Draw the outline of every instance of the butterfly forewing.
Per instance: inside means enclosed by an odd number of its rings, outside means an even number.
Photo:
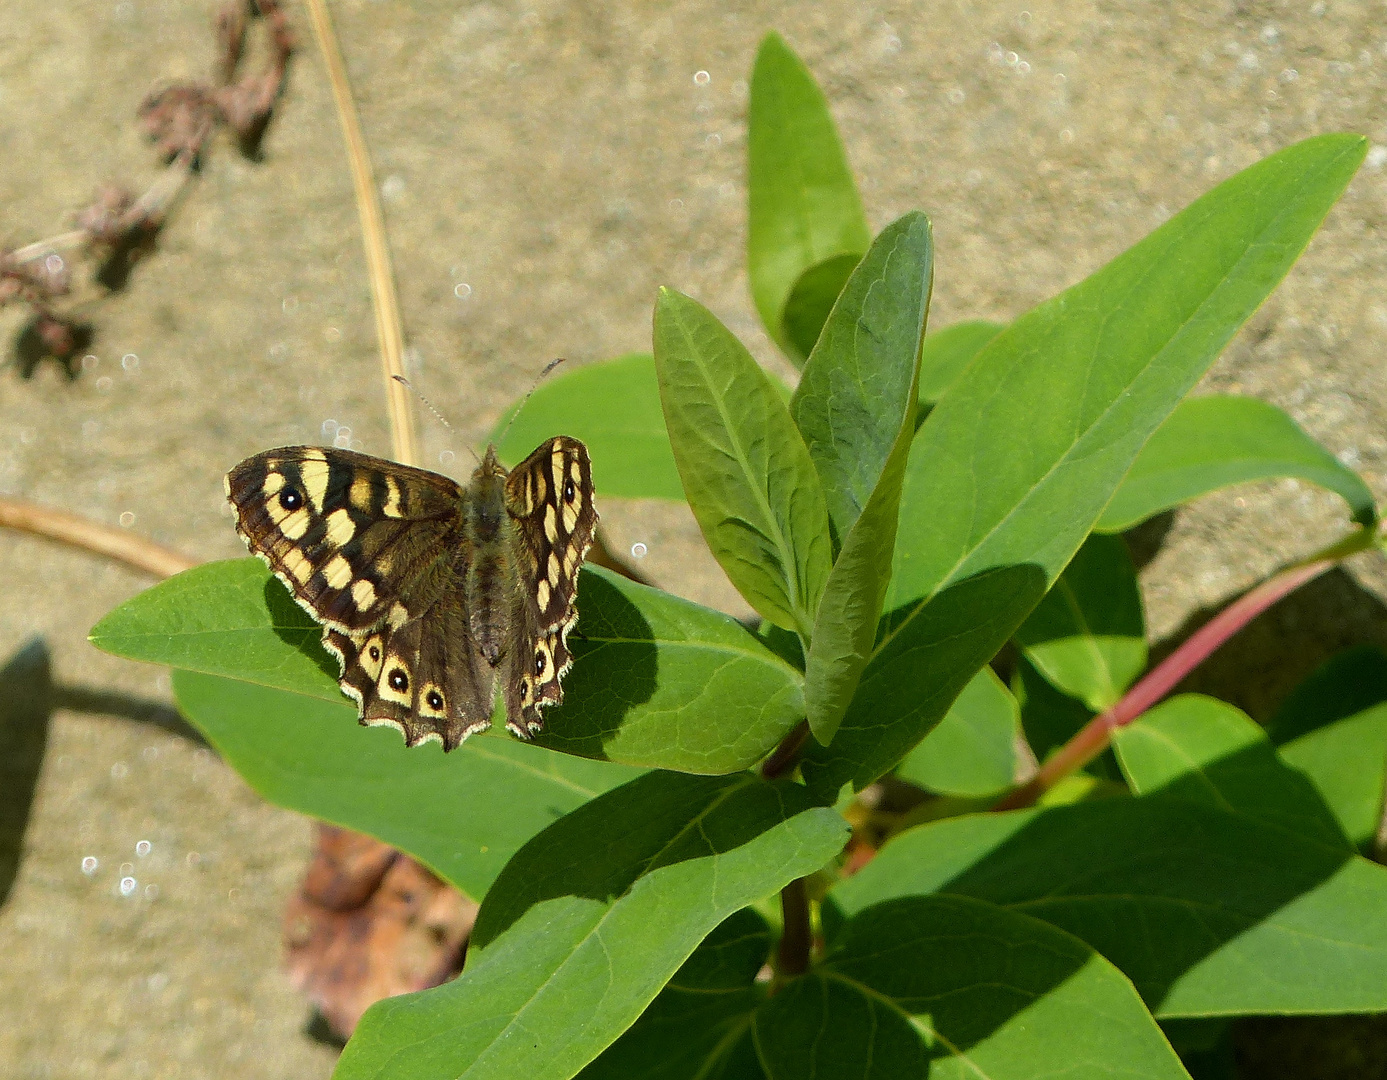
[[[545,442],[510,473],[507,482],[507,507],[515,522],[523,576],[534,584],[527,589],[516,620],[521,627],[516,649],[509,654],[503,671],[508,727],[523,737],[542,730],[541,709],[562,701],[561,679],[572,663],[566,639],[577,618],[576,601],[579,569],[592,542],[598,520],[588,454],[584,443],[561,435]]]
[[[322,623],[347,633],[372,628],[387,620],[399,626],[422,612],[449,587],[452,536],[460,530],[461,488],[446,477],[335,448],[291,447],[265,452],[240,463],[227,476],[227,494],[237,513],[237,529],[254,553],[261,555],[303,607]]]

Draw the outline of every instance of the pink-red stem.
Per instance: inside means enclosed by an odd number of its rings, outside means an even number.
[[[1093,719],[1043,765],[1031,780],[1006,796],[992,808],[999,811],[1029,807],[1060,780],[1083,767],[1109,747],[1114,730],[1126,726],[1169,694],[1187,675],[1243,627],[1282,598],[1329,570],[1348,555],[1368,547],[1373,535],[1365,529],[1306,562],[1283,571],[1246,593],[1203,626],[1128,691],[1114,706]]]

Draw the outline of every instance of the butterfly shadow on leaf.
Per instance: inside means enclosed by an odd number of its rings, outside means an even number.
[[[276,578],[270,576],[265,583],[263,593],[266,606],[271,616],[271,625],[276,635],[289,646],[307,656],[335,683],[340,676],[340,664],[322,645],[323,628],[304,611]]]
[[[582,571],[579,602],[582,614],[569,640],[576,660],[564,683],[564,702],[546,716],[546,729],[535,741],[543,747],[584,757],[608,760],[607,745],[619,737],[626,746],[645,741],[639,729],[649,727],[651,740],[658,740],[669,722],[664,710],[642,709],[655,698],[658,684],[659,660],[655,633],[639,609],[604,572]]]

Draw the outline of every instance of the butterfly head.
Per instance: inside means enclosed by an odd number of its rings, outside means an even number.
[[[482,480],[492,477],[503,477],[507,476],[507,471],[498,460],[495,443],[489,443],[484,456],[473,476],[474,480]]]

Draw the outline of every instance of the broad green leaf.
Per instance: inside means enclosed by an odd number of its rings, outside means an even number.
[[[1333,656],[1290,694],[1266,728],[1283,761],[1309,777],[1352,842],[1362,850],[1370,849],[1381,822],[1384,790],[1387,786],[1387,656],[1372,646],[1359,646]]]
[[[647,353],[635,353],[567,370],[541,383],[519,410],[509,409],[490,434],[502,460],[513,466],[528,456],[543,441],[559,433],[576,437],[587,445],[592,461],[594,486],[599,497],[684,499],[684,493],[667,437],[653,357]]]
[[[486,896],[473,931],[465,970],[457,980],[434,990],[384,1000],[367,1012],[338,1065],[337,1080],[407,1076],[414,1080],[523,1076],[528,1080],[566,1080],[626,1031],[710,931],[735,911],[817,869],[840,851],[848,836],[847,823],[832,810],[813,805],[803,789],[787,783],[771,784],[751,774],[714,778],[652,772],[598,798],[551,825],[513,858]]]
[[[662,403],[675,458],[687,498],[711,551],[748,603],[766,619],[807,639],[833,558],[824,495],[808,451],[770,377],[757,364],[742,344],[701,304],[673,290],[661,288],[655,311],[655,355]]]
[[[468,895],[480,900],[515,851],[549,824],[599,794],[639,774],[630,767],[562,755],[500,734],[475,736],[447,756],[435,743],[408,750],[395,730],[358,727],[356,707],[347,701],[332,703],[281,690],[188,671],[174,671],[174,691],[182,711],[233,768],[260,794],[275,804],[376,836],[418,858]]]
[[[1371,526],[1377,519],[1374,496],[1363,480],[1299,427],[1288,415],[1274,406],[1253,398],[1234,396],[1208,396],[1185,400],[1152,435],[1095,527],[1102,532],[1120,532],[1156,514],[1207,493],[1237,483],[1283,477],[1297,477],[1341,495],[1348,504],[1354,521]]]
[[[1269,737],[1278,746],[1365,711],[1387,701],[1387,656],[1378,647],[1363,645],[1340,652],[1326,661],[1292,691],[1266,725]]]
[[[819,602],[806,666],[805,699],[811,733],[825,746],[832,740],[870,654],[889,580],[897,530],[900,489],[915,427],[919,357],[932,280],[932,237],[927,217],[913,212],[884,230],[853,274],[804,370],[791,409],[823,483],[831,522],[843,543]]]
[[[797,280],[785,302],[781,325],[787,353],[797,364],[812,351],[822,331],[832,307],[860,258],[860,252],[831,257],[806,269]]]
[[[576,660],[564,683],[565,703],[546,712],[546,731],[535,741],[557,750],[632,764],[710,774],[735,772],[759,761],[803,718],[802,674],[733,618],[596,568],[584,572],[579,603],[583,615],[570,641]]]
[[[582,572],[579,597],[580,621],[570,641],[576,660],[564,683],[565,704],[546,713],[546,730],[539,743],[567,752],[636,765],[713,773],[735,772],[762,758],[803,716],[801,674],[730,617],[599,569],[587,566]],[[257,559],[206,564],[157,585],[108,614],[91,634],[95,644],[115,654],[296,692],[334,703],[347,703],[336,684],[337,663],[321,650],[319,629]]]
[[[895,838],[860,872],[836,886],[828,896],[846,918],[888,898],[935,893],[972,896],[1049,922],[1084,940],[1128,975],[1156,1015],[1166,1017],[1285,1013],[1375,1012],[1387,1009],[1387,867],[1244,817],[1182,799],[1116,799],[1036,810],[959,817],[920,826]]]
[[[752,1048],[749,1062],[737,1062],[750,1046],[752,1014],[766,996],[766,989],[754,980],[769,956],[772,939],[767,921],[751,909],[742,909],[723,922],[703,941],[631,1028],[580,1073],[580,1080],[704,1080],[745,1075],[746,1064],[753,1066],[752,1076],[762,1075]]]
[[[321,646],[322,629],[292,598],[286,589],[257,558],[206,563],[144,590],[106,615],[93,629],[88,638],[96,647],[122,657],[233,678],[340,703],[347,701],[337,684],[339,665]]]
[[[1133,791],[1142,796],[1154,794],[1200,802],[1304,835],[1332,847],[1350,848],[1349,842],[1321,796],[1304,775],[1289,767],[1276,753],[1260,727],[1231,705],[1200,695],[1187,694],[1171,698],[1114,734],[1114,748]]]
[[[1147,649],[1143,611],[1135,569],[1125,543],[1120,538],[1094,535],[1086,539],[1049,591],[1014,635],[1029,660],[1057,689],[1084,702],[1093,712],[1101,712],[1115,704],[1147,665]]]
[[[752,72],[748,118],[748,269],[754,303],[770,336],[798,365],[808,354],[838,291],[857,259],[867,250],[872,236],[826,101],[805,65],[774,32],[763,40]]]
[[[868,501],[905,429],[913,434],[915,384],[933,277],[933,246],[929,219],[914,211],[884,229],[854,271],[802,373],[789,408],[821,480],[831,522],[839,539],[847,536]]]
[[[927,334],[922,347],[919,392],[919,399],[922,405],[931,405],[936,402],[978,352],[1004,329],[1003,324],[981,321],[967,321]]]
[[[838,936],[820,968],[785,987],[756,1012],[755,1043],[771,1080],[850,1076],[884,1080],[927,1076],[934,1080],[1027,1080],[1055,1075],[1080,1080],[1187,1078],[1182,1066],[1126,977],[1081,941],[1037,919],[970,898],[923,895],[894,900],[860,910]]]
[[[915,437],[904,486],[894,575],[886,606],[892,612],[832,748],[811,748],[804,771],[817,788],[832,792],[849,780],[859,789],[891,767],[940,720],[959,691],[1015,630],[1061,572],[1103,511],[1140,449],[1212,362],[1238,327],[1282,278],[1360,164],[1367,144],[1360,136],[1332,135],[1305,140],[1230,178],[1089,278],[1022,316],[984,347],[940,399]]]
[[[980,670],[955,701],[945,718],[902,760],[895,775],[934,792],[957,797],[973,798],[997,794],[1010,787],[1016,780],[1019,709],[1016,700],[989,666]]]
[[[1303,774],[1315,788],[1351,842],[1359,849],[1366,850],[1372,845],[1382,820],[1384,791],[1387,786],[1387,703],[1354,715],[1282,745],[1277,752],[1287,765]]]

